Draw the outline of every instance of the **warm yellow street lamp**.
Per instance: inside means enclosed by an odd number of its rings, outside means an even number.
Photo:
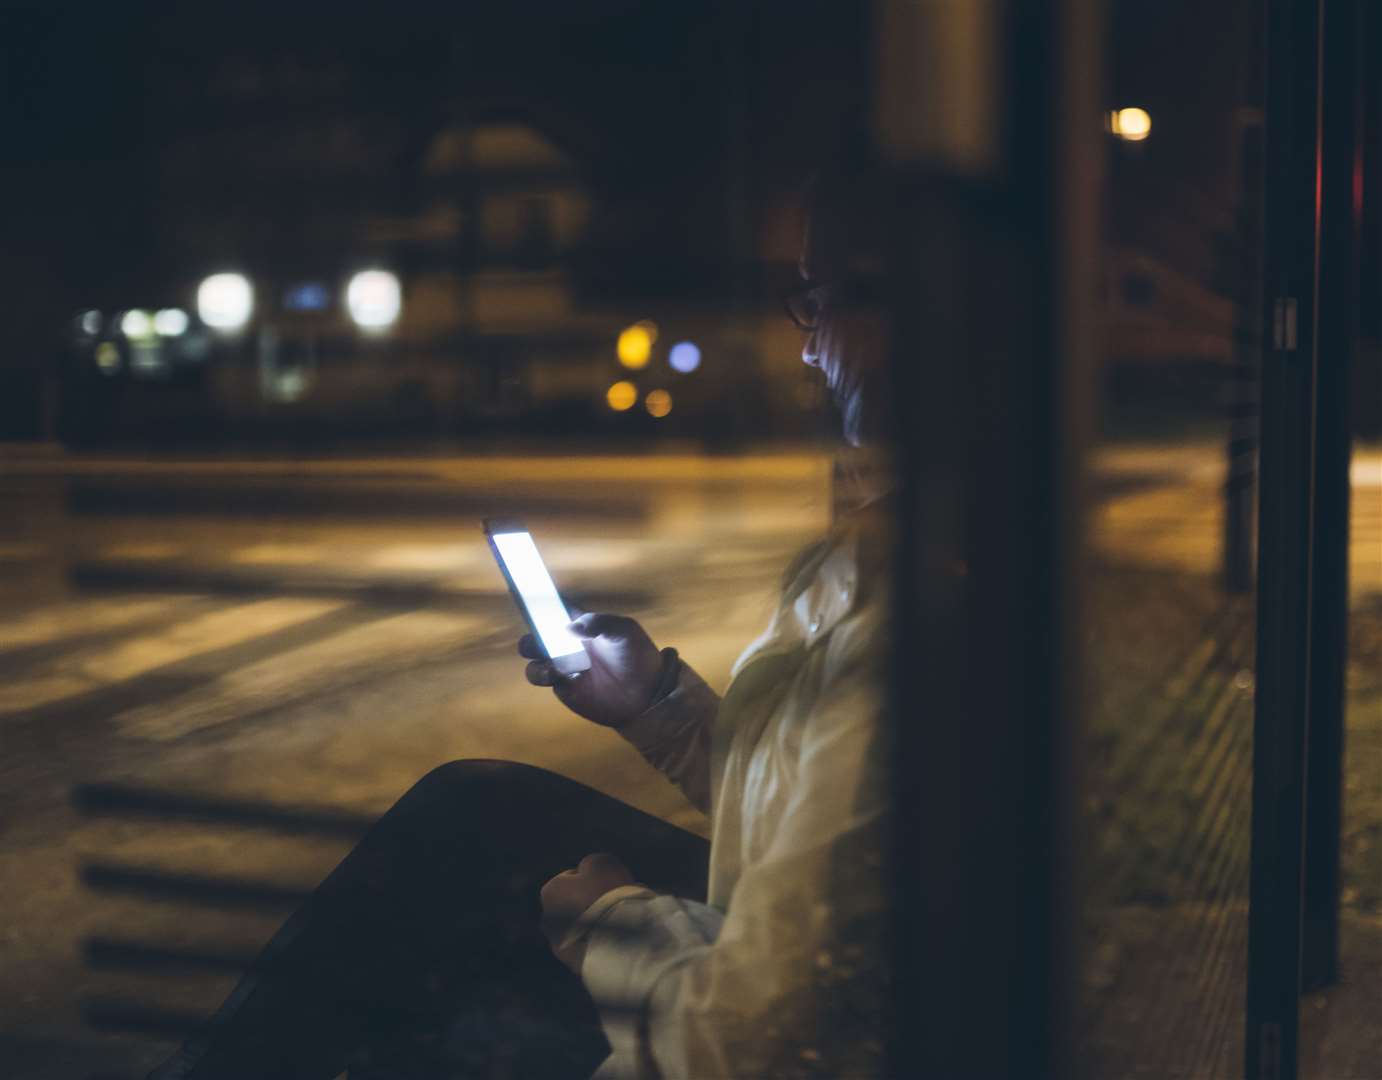
[[[611,385],[606,392],[606,402],[612,410],[622,412],[631,408],[637,402],[638,392],[633,383],[621,380]]]
[[[646,366],[650,360],[652,347],[658,337],[658,327],[650,321],[644,320],[627,327],[620,333],[617,344],[617,355],[622,365],[632,370],[637,370]]]
[[[1109,131],[1117,137],[1126,141],[1138,142],[1147,139],[1151,130],[1151,119],[1149,113],[1144,109],[1133,107],[1114,110],[1108,114]]]
[[[654,389],[647,394],[645,400],[645,408],[650,415],[656,418],[662,418],[669,414],[672,408],[672,399],[670,393],[664,389]]]

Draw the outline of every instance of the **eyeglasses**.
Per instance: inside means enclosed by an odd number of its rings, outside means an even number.
[[[868,277],[852,277],[837,281],[809,284],[788,294],[784,299],[784,307],[789,318],[803,332],[811,333],[818,329],[823,311],[846,304],[857,305],[869,305],[884,299],[885,295],[877,279]]]
[[[790,293],[784,297],[784,308],[790,320],[801,330],[808,333],[813,332],[818,328],[822,312],[835,290],[833,282],[806,286]]]

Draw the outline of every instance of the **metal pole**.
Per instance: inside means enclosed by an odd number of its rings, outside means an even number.
[[[1306,734],[1309,708],[1312,514],[1314,498],[1313,445],[1315,426],[1317,195],[1320,0],[1268,0],[1266,48],[1266,120],[1264,206],[1264,314],[1260,474],[1257,691],[1255,696],[1251,873],[1245,1072],[1249,1080],[1295,1080],[1298,1072],[1298,1010],[1300,990]]]
[[[1235,6],[1235,24],[1245,39],[1240,55],[1237,80],[1236,132],[1238,140],[1238,204],[1236,222],[1236,260],[1234,284],[1234,354],[1226,388],[1229,411],[1224,526],[1223,583],[1230,594],[1247,595],[1255,585],[1254,529],[1257,489],[1262,303],[1262,266],[1261,262],[1263,158],[1263,5],[1260,0],[1240,0]]]
[[[1249,594],[1256,580],[1252,531],[1256,504],[1259,406],[1261,294],[1260,238],[1262,229],[1262,112],[1260,104],[1238,108],[1240,199],[1237,218],[1237,274],[1234,286],[1234,361],[1228,377],[1229,434],[1226,447],[1227,473],[1224,492],[1225,500],[1223,560],[1224,587],[1230,594]]]
[[[1359,331],[1361,200],[1354,186],[1362,176],[1361,101],[1361,51],[1365,42],[1357,0],[1328,0],[1322,25],[1320,220],[1314,488],[1314,536],[1312,548],[1311,659],[1307,760],[1302,989],[1314,990],[1338,980],[1339,871],[1344,733],[1344,682],[1347,647],[1350,490],[1350,389]]]

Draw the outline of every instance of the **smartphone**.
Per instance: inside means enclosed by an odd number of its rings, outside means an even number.
[[[571,674],[590,669],[591,661],[579,638],[568,629],[570,616],[526,526],[515,520],[484,519],[484,531],[511,593],[528,626],[558,672]]]

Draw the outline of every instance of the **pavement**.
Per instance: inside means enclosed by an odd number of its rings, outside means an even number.
[[[9,614],[0,630],[0,875],[5,885],[0,930],[0,1075],[26,1080],[140,1075],[190,1020],[212,1008],[285,913],[335,864],[361,829],[430,768],[454,758],[499,757],[552,768],[690,828],[704,828],[698,814],[614,735],[570,717],[548,693],[525,685],[513,644],[521,626],[478,530],[485,513],[526,517],[563,590],[584,607],[632,613],[722,688],[736,654],[763,626],[781,567],[828,519],[829,460],[816,452],[778,450],[736,455],[397,454],[385,457],[178,459],[60,453],[0,451],[0,593]],[[1216,573],[1223,466],[1217,446],[1109,448],[1096,457],[1091,547],[1101,562],[1197,575]],[[1359,597],[1382,587],[1382,451],[1372,450],[1355,462],[1353,591]]]
[[[554,769],[688,827],[704,828],[698,814],[614,734],[570,716],[548,692],[527,686],[513,645],[522,628],[478,527],[483,514],[524,516],[567,596],[583,606],[635,614],[660,643],[674,642],[713,684],[723,686],[736,653],[763,628],[782,565],[827,522],[829,461],[819,455],[772,453],[723,459],[681,455],[281,461],[183,461],[31,455],[0,458],[0,589],[9,613],[0,633],[0,879],[5,882],[0,979],[0,1074],[18,1080],[142,1074],[192,1018],[210,1011],[276,924],[348,849],[354,835],[432,767],[457,758],[506,758]]]
[[[1091,542],[1096,555],[1120,564],[1212,575],[1219,574],[1224,502],[1220,496],[1227,477],[1227,465],[1221,444],[1198,442],[1172,446],[1132,445],[1103,448],[1095,454],[1092,472],[1098,484],[1119,492],[1117,497],[1096,500],[1091,521]],[[1382,591],[1382,446],[1368,445],[1355,448],[1351,468],[1350,547],[1350,593],[1353,600]]]

